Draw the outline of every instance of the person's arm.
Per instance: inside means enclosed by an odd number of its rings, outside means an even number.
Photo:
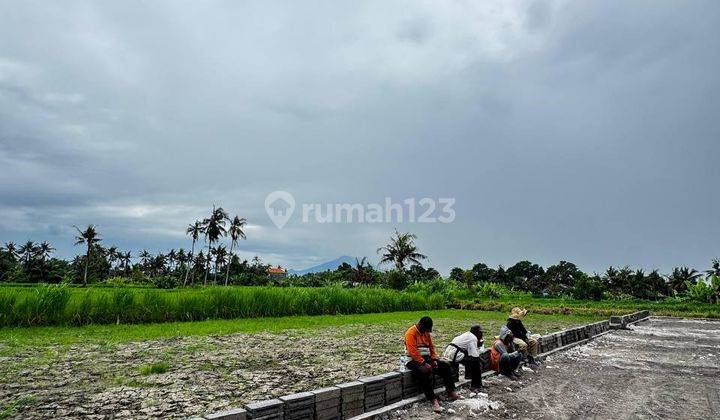
[[[419,352],[417,346],[417,336],[414,332],[413,329],[409,329],[406,333],[405,338],[405,345],[408,353],[412,359],[421,364],[424,364],[425,362],[423,358]]]
[[[434,360],[439,360],[436,351],[432,338],[428,332],[428,339],[430,351],[431,359]]]
[[[523,323],[520,320],[519,325],[520,333],[521,337],[517,337],[519,338],[526,342],[528,341],[528,332]]]
[[[508,352],[508,351],[504,344],[502,344],[498,342],[494,344],[495,349],[502,355],[507,354]]]

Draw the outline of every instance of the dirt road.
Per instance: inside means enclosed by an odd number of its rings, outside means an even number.
[[[442,415],[430,413],[427,402],[395,413],[391,417],[410,418],[465,418],[480,417],[536,419],[580,418],[620,419],[639,418],[705,419],[720,417],[720,321],[708,321],[658,318],[633,326],[633,331],[615,331],[589,343],[549,357],[536,372],[525,370],[520,381],[515,382],[499,377],[489,378],[483,394],[475,395],[462,402],[444,403],[446,410]],[[465,390],[465,397],[471,397]]]

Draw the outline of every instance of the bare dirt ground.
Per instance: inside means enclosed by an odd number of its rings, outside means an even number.
[[[13,412],[11,417],[27,419],[44,418],[181,418],[215,411],[253,400],[274,397],[297,391],[303,391],[397,368],[399,340],[376,327],[359,336],[354,334],[355,325],[309,335],[294,331],[283,334],[235,334],[223,336],[200,336],[126,343],[109,346],[99,345],[77,345],[50,355],[33,354],[33,350],[13,355],[0,369],[6,376],[0,389],[0,401],[17,401],[19,396],[32,395],[32,403]],[[171,367],[166,373],[143,375],[139,367],[157,362],[165,362]],[[7,372],[13,364],[17,369]]]
[[[440,415],[432,413],[427,402],[390,414],[391,418],[472,418],[476,417],[533,419],[586,418],[615,419],[642,418],[697,419],[719,418],[720,414],[720,321],[655,318],[632,327],[634,331],[616,331],[594,340],[589,343],[549,357],[536,372],[525,369],[521,380],[513,382],[503,377],[493,377],[485,381],[486,388],[479,395],[463,390],[466,400],[443,404],[446,411]]]
[[[402,335],[416,316],[399,314],[398,319],[377,323],[351,323],[340,326],[286,330],[279,333],[237,333],[225,335],[206,335],[106,344],[94,342],[72,344],[11,347],[9,342],[0,341],[0,418],[27,419],[53,418],[122,419],[185,418],[239,406],[250,401],[282,396],[294,392],[305,391],[397,369],[403,349]],[[468,311],[440,311],[435,313],[437,326],[434,336],[439,346],[450,341],[453,336],[464,331],[480,317],[487,331],[496,331],[504,321],[506,314]],[[538,332],[554,331],[585,320],[579,317],[534,315]],[[165,362],[167,369],[165,373],[143,374],[142,367]]]

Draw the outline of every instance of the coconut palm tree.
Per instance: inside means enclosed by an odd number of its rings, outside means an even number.
[[[183,248],[179,248],[177,252],[176,253],[176,266],[174,271],[177,271],[177,269],[181,268],[183,264],[185,264],[187,260],[185,251]]]
[[[160,252],[150,260],[151,269],[154,276],[164,275],[166,268],[166,258],[167,258],[164,254]]]
[[[40,258],[43,263],[48,259],[50,258],[52,254],[55,250],[55,248],[50,245],[47,241],[43,241],[37,248],[37,254]]]
[[[83,232],[76,226],[74,226],[78,232],[78,236],[76,236],[75,241],[75,245],[79,245],[84,244],[87,246],[85,266],[83,280],[83,284],[87,286],[87,279],[89,263],[92,249],[94,245],[98,244],[102,240],[99,235],[94,225],[90,224]]]
[[[186,234],[191,236],[192,240],[192,244],[190,253],[188,256],[188,260],[189,262],[186,268],[185,277],[183,284],[184,286],[187,285],[188,276],[190,271],[190,262],[193,262],[195,244],[203,230],[203,223],[197,220],[193,224],[189,224],[186,230]],[[193,275],[193,284],[194,282],[194,273]]]
[[[203,230],[208,246],[208,251],[205,275],[204,280],[204,284],[207,285],[207,279],[210,268],[211,250],[213,244],[221,237],[226,235],[226,230],[225,225],[228,219],[228,213],[221,207],[214,207],[211,216],[203,221]]]
[[[672,272],[667,278],[671,290],[679,293],[687,290],[688,284],[691,285],[695,284],[698,278],[701,277],[701,273],[694,269],[684,266],[682,267],[675,267]]]
[[[711,269],[707,270],[706,271],[706,275],[707,279],[710,279],[713,275],[719,277],[720,277],[720,259],[713,259]]]
[[[145,249],[143,249],[138,255],[141,261],[141,264],[143,268],[143,271],[146,271],[148,267],[151,258],[151,254]]]
[[[232,220],[229,227],[228,232],[231,240],[230,245],[230,249],[229,253],[230,257],[230,261],[232,261],[233,249],[236,244],[240,238],[246,239],[246,235],[243,230],[247,222],[245,218],[241,218],[236,215]],[[230,265],[228,262],[226,270],[225,286],[228,286]]]
[[[110,264],[111,271],[114,267],[115,262],[119,259],[118,253],[118,249],[116,246],[112,246],[108,248],[107,249],[107,255],[108,261]]]
[[[18,250],[17,245],[13,242],[6,242],[4,247],[4,251],[7,252],[13,261],[16,261],[18,257]]]
[[[395,235],[391,237],[389,244],[383,247],[378,248],[377,252],[381,254],[380,264],[389,263],[394,263],[396,268],[400,271],[404,271],[405,267],[408,262],[422,266],[421,260],[426,259],[426,256],[418,252],[418,247],[413,243],[417,236],[410,233],[401,233],[395,230]]]
[[[355,266],[351,268],[354,278],[357,283],[364,284],[370,284],[372,279],[372,274],[373,270],[372,266],[367,261],[367,257],[362,257],[362,259],[356,258]]]
[[[27,241],[26,243],[20,246],[17,252],[21,260],[26,268],[29,267],[31,260],[36,256],[37,252],[37,247],[33,241]]]
[[[214,257],[214,283],[217,284],[217,280],[218,268],[222,266],[227,263],[227,257],[228,253],[226,248],[224,244],[220,244],[211,250]]]
[[[169,264],[169,267],[170,271],[174,270],[175,264],[177,258],[177,254],[175,250],[176,249],[171,249],[167,255],[167,259]]]
[[[43,279],[45,272],[45,266],[46,260],[50,258],[52,254],[56,249],[50,245],[47,241],[43,241],[36,249],[36,255],[40,258],[41,264],[41,274],[43,274]]]
[[[122,262],[123,266],[123,272],[126,276],[128,272],[128,266],[131,260],[132,256],[130,251],[123,253],[122,252],[118,255],[120,255],[120,261]]]

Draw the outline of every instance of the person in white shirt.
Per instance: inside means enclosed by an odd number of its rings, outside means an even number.
[[[470,330],[454,338],[451,343],[447,346],[443,354],[444,358],[451,362],[456,369],[459,363],[465,365],[465,379],[471,379],[471,390],[476,390],[482,387],[482,367],[480,355],[484,350],[483,341],[483,329],[478,325],[473,325]]]

